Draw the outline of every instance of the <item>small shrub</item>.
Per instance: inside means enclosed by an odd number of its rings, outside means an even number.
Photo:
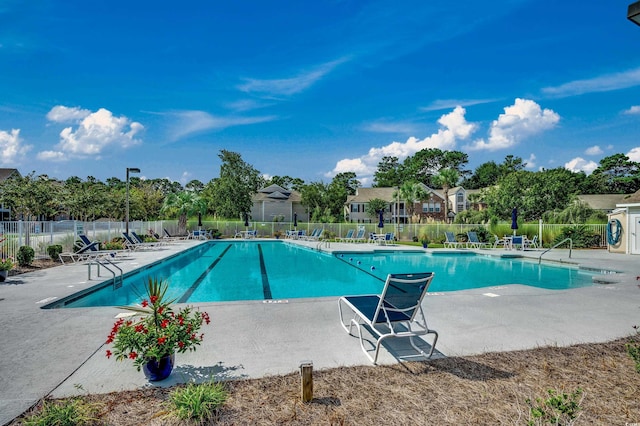
[[[122,242],[116,241],[112,241],[110,242],[106,242],[101,244],[101,249],[108,250],[123,250],[124,246]]]
[[[530,407],[530,419],[527,424],[531,426],[541,424],[564,425],[571,424],[572,421],[578,417],[580,409],[582,390],[580,388],[569,394],[563,392],[561,393],[551,389],[547,391],[549,396],[547,399],[540,398],[536,398],[535,404],[529,399],[525,400]]]
[[[16,255],[16,259],[19,265],[23,267],[31,265],[35,257],[35,253],[34,249],[29,246],[21,246],[18,251]]]
[[[217,410],[224,404],[228,396],[227,392],[224,388],[223,384],[214,382],[208,383],[198,384],[190,383],[185,387],[173,391],[170,395],[170,403],[172,408],[172,412],[180,419],[195,419],[201,421],[211,420]]]
[[[50,257],[53,261],[59,261],[59,254],[62,253],[63,249],[62,245],[56,244],[47,247],[47,252]]]
[[[43,401],[41,410],[27,418],[23,419],[22,424],[28,426],[68,425],[85,425],[96,424],[99,407],[97,404],[90,404],[78,398],[60,401]]]
[[[554,239],[553,245],[557,244],[567,238],[571,238],[573,247],[576,248],[581,248],[598,247],[600,243],[600,236],[592,231],[584,225],[578,225],[574,226],[563,227],[562,232]]]
[[[634,340],[631,342],[626,344],[626,350],[630,357],[634,360],[635,364],[635,368],[636,372],[640,373],[640,343]],[[638,335],[638,326],[634,326]]]

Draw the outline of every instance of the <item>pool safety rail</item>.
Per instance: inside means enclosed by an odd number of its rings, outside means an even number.
[[[91,273],[92,265],[96,265],[97,269],[97,276],[100,277],[100,267],[102,266],[112,274],[113,278],[113,290],[121,288],[123,284],[123,270],[109,259],[105,257],[106,258],[96,258],[91,261],[87,263],[88,267],[88,280],[91,280]],[[119,276],[117,276],[115,271],[111,268],[116,268],[119,272]]]
[[[572,250],[572,239],[570,238],[565,238],[565,239],[546,250],[542,253],[540,254],[539,259],[539,264],[541,263],[541,259],[544,254],[561,245],[568,241],[569,241],[569,258],[571,258]]]

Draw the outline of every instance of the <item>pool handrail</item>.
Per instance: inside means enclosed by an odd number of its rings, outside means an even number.
[[[544,254],[561,245],[567,241],[571,242],[570,243],[569,248],[569,258],[571,258],[572,250],[572,239],[570,238],[565,238],[565,239],[546,250],[542,253],[540,254],[539,259],[539,264],[541,263],[541,259]]]

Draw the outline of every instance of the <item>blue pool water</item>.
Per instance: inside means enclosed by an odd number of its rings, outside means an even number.
[[[592,273],[570,268],[550,266],[516,258],[501,258],[470,253],[448,253],[430,254],[422,252],[324,253],[281,242],[239,242],[221,241],[202,244],[184,253],[126,276],[122,288],[114,289],[110,280],[82,294],[54,303],[48,307],[118,306],[138,303],[144,293],[144,285],[149,277],[166,278],[170,281],[170,297],[182,302],[257,300],[336,296],[351,294],[380,293],[388,273],[435,272],[436,276],[430,287],[430,292],[443,292],[511,284],[521,284],[550,289],[566,289],[592,285]]]

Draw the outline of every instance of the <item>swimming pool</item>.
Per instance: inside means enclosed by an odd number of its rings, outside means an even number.
[[[337,296],[351,294],[380,293],[388,273],[435,272],[436,276],[430,288],[430,292],[443,292],[511,284],[521,284],[550,289],[566,289],[592,285],[594,272],[565,267],[544,265],[518,258],[504,258],[466,253],[435,252],[431,253],[398,251],[358,253],[344,252],[330,254],[279,241],[266,242],[218,241],[205,243],[158,263],[127,274],[121,288],[114,289],[110,280],[85,291],[46,306],[48,308],[128,305],[138,303],[148,277],[168,278],[170,285],[170,297],[182,303],[217,301],[268,300]]]

